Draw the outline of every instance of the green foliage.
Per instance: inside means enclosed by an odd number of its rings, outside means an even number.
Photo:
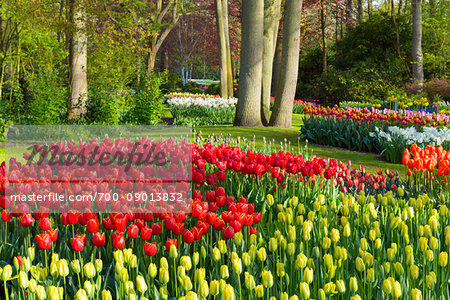
[[[438,100],[450,101],[450,84],[447,79],[443,78],[441,79],[435,78],[431,80],[426,82],[425,81],[422,87],[414,84],[405,86],[408,94],[418,94],[424,92],[428,97],[433,98],[438,97]]]
[[[122,120],[126,123],[144,125],[154,125],[159,123],[161,116],[164,99],[164,97],[161,91],[160,87],[162,83],[162,79],[160,75],[156,73],[153,73],[149,76],[142,74],[140,82],[135,85],[134,89],[135,93],[132,97],[132,106]]]
[[[221,84],[219,83],[213,83],[215,84],[210,84],[206,90],[205,93],[211,95],[220,95],[221,89]]]
[[[200,85],[194,82],[189,82],[183,86],[183,91],[188,93],[195,94],[203,94],[204,92],[204,91]]]
[[[163,81],[161,85],[161,90],[163,94],[168,94],[172,92],[180,92],[182,89],[182,81],[180,77],[177,73],[169,72],[163,72],[159,75],[162,77]]]
[[[368,102],[364,102],[346,101],[342,101],[344,102],[340,102],[339,105],[340,108],[348,108],[346,107],[355,108],[371,108],[372,106],[372,104]]]
[[[40,67],[35,74],[31,75],[28,81],[28,91],[31,95],[27,105],[29,119],[33,124],[40,125],[44,125],[59,124],[61,121],[61,115],[65,117],[68,94],[67,90],[59,75],[54,69]]]
[[[304,124],[301,129],[303,137],[315,143],[345,148],[350,150],[374,152],[375,150],[375,138],[371,137],[370,133],[375,131],[375,124],[372,122],[367,123],[363,122],[359,122],[347,119],[334,118],[330,117],[321,117],[312,115],[308,118],[303,119]]]
[[[189,106],[171,106],[170,109],[172,115],[174,119],[174,125],[189,125],[193,126],[204,125],[215,125],[232,124],[234,120],[235,111],[235,107],[219,108],[204,107],[197,105],[191,105]]]

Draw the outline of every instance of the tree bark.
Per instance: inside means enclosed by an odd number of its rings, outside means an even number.
[[[275,0],[264,0],[264,29],[263,52],[262,88],[261,107],[261,117],[263,125],[268,125],[270,117],[270,105],[271,89],[274,54],[275,48],[274,50],[275,30],[279,27],[275,25],[280,21],[276,18],[279,15],[278,10],[280,10],[279,2]]]
[[[325,73],[327,69],[327,49],[325,31],[325,25],[326,27],[325,21],[326,23],[325,14],[325,5],[323,1],[321,2],[320,17],[321,30],[322,46],[323,55],[322,59],[323,69],[323,73]]]
[[[72,20],[75,28],[72,37],[71,48],[70,46],[71,58],[70,66],[71,72],[71,89],[70,104],[68,112],[68,119],[76,119],[84,115],[87,109],[86,106],[88,98],[87,66],[87,51],[86,18],[85,4],[83,0],[72,0],[71,5]]]
[[[424,85],[423,84],[423,65],[422,42],[422,0],[412,0],[412,14],[413,18],[412,43],[412,54],[413,58],[412,69],[412,78],[414,82],[420,86]]]
[[[283,31],[282,64],[281,73],[276,95],[276,99],[270,121],[270,125],[275,127],[290,128],[292,125],[293,102],[295,97],[298,75],[298,69],[300,45],[300,30],[301,26],[302,0],[287,0],[286,5]]]
[[[264,0],[243,0],[242,11],[242,37],[241,48],[240,71],[240,77],[239,98],[236,111],[234,123],[235,126],[247,126],[249,127],[262,126],[261,117],[261,107],[260,103],[262,86],[261,82],[262,78],[263,35],[264,19]]]
[[[282,35],[280,34],[277,39],[274,58],[273,65],[273,70],[271,88],[271,96],[275,96],[279,78],[281,68],[282,48]]]
[[[363,5],[362,0],[358,0],[357,4],[358,4],[357,10],[358,10],[357,14],[358,13],[357,17],[359,22],[361,22],[363,18]]]
[[[222,1],[228,1],[226,0],[215,0],[216,19],[217,31],[217,35],[219,50],[219,65],[220,73],[221,93],[221,97],[225,98],[229,98],[228,89],[227,59],[226,42],[226,38],[225,31],[223,6]]]
[[[234,87],[233,77],[232,62],[231,43],[230,38],[229,19],[228,15],[229,13],[228,4],[228,0],[222,0],[222,5],[223,7],[222,11],[223,15],[223,21],[225,37],[225,41],[226,63],[227,85],[227,89],[228,97],[233,97],[234,95],[233,91]]]

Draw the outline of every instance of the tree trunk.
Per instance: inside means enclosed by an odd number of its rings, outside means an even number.
[[[155,41],[152,41],[150,45],[150,52],[148,53],[147,62],[147,74],[149,74],[153,71],[155,67],[156,59],[157,52],[156,45]]]
[[[275,49],[274,48],[275,31],[276,23],[280,21],[275,18],[279,14],[275,11],[279,10],[279,7],[276,7],[277,4],[275,0],[264,0],[264,29],[263,52],[262,86],[261,109],[261,117],[263,125],[267,125],[269,123],[270,115],[270,103],[271,89],[272,77],[274,54]]]
[[[353,19],[353,15],[352,11],[353,9],[352,4],[353,6],[352,0],[347,0],[347,3],[346,16],[348,20],[352,20]]]
[[[403,5],[402,0],[399,0],[398,5],[398,15],[400,15],[401,14],[402,6]]]
[[[85,114],[87,109],[86,106],[88,98],[87,67],[87,46],[86,23],[86,14],[84,1],[73,0],[71,3],[72,20],[75,28],[72,36],[72,40],[70,49],[71,55],[71,87],[70,106],[68,112],[68,119],[76,119]]]
[[[225,98],[229,98],[228,89],[227,58],[226,41],[223,6],[222,2],[227,0],[215,0],[216,19],[217,29],[217,36],[219,48],[219,65],[220,71],[221,93],[221,97]]]
[[[327,49],[325,31],[325,21],[326,23],[325,16],[325,5],[323,1],[322,2],[322,3],[320,11],[320,16],[321,32],[322,44],[323,58],[322,56],[323,62],[322,60],[323,66],[323,73],[325,73],[327,68]]]
[[[274,58],[273,63],[273,70],[271,88],[271,96],[275,96],[279,78],[281,68],[282,48],[282,35],[280,34],[277,39]]]
[[[228,5],[228,0],[222,0],[222,4],[223,8],[222,10],[223,16],[223,22],[225,37],[225,41],[226,63],[227,85],[227,93],[230,98],[234,96],[233,91],[234,84],[233,79],[232,61],[231,44],[230,40],[229,27],[229,20],[228,16],[229,12]]]
[[[391,6],[391,16],[394,16],[395,12],[394,0],[390,0]]]
[[[264,0],[242,0],[242,37],[241,48],[240,71],[240,77],[239,96],[234,123],[235,126],[247,126],[249,127],[262,126],[261,117],[261,107],[260,103],[262,86],[261,82],[262,78],[263,35],[264,23]]]
[[[276,95],[276,99],[270,121],[270,125],[275,127],[290,128],[292,125],[293,102],[295,97],[298,75],[298,69],[300,45],[300,32],[301,22],[302,0],[287,0],[286,5],[283,32],[283,48],[281,73]]]
[[[358,8],[358,13],[357,17],[359,22],[361,22],[363,18],[363,5],[362,0],[358,0],[358,5],[357,10]]]
[[[412,69],[412,77],[414,82],[420,86],[424,85],[423,84],[423,65],[422,42],[422,0],[412,0],[412,14],[413,18],[412,43],[412,54],[413,58]]]
[[[370,18],[372,13],[373,8],[372,5],[372,0],[368,0],[367,6],[368,10],[367,9],[368,15],[369,19]]]

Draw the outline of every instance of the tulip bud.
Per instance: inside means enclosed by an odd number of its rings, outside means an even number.
[[[251,262],[251,256],[246,252],[245,251],[242,255],[242,261],[245,266],[249,266]]]
[[[336,288],[334,283],[333,282],[329,282],[325,284],[324,289],[325,294],[334,294],[335,292],[335,288]]]
[[[303,277],[305,282],[309,284],[311,284],[312,283],[314,278],[314,274],[313,270],[308,267],[307,266],[304,270]]]
[[[36,285],[35,290],[35,294],[37,294],[39,300],[42,300],[47,299],[47,296],[45,287],[41,285]],[[78,298],[78,295],[76,295],[76,300],[83,300],[87,299],[87,297],[83,298]]]
[[[346,291],[345,282],[342,280],[337,280],[336,282],[336,286],[337,290],[340,294],[344,294]]]
[[[49,294],[49,298],[47,299],[52,300],[56,300],[63,299],[62,297],[61,299],[58,291],[58,288],[54,286],[49,286],[48,289]]]
[[[1,277],[2,281],[6,281],[10,279],[13,271],[12,268],[12,266],[8,264],[9,265],[4,266],[3,268],[3,272],[1,273]],[[4,283],[5,285],[7,284],[5,283]]]
[[[419,269],[416,265],[412,264],[410,267],[410,275],[412,280],[416,280],[418,278],[419,274]]]
[[[435,284],[436,284],[436,276],[434,272],[430,272],[427,276],[426,274],[426,286],[429,290],[433,289]]]
[[[24,271],[20,271],[19,274],[19,284],[20,288],[25,289],[27,288],[29,284],[28,275]]]
[[[214,280],[210,282],[210,294],[213,296],[217,296],[219,293],[219,282],[216,280]]]
[[[374,268],[371,268],[367,270],[367,281],[370,282],[374,282],[375,280],[375,275]]]
[[[255,285],[255,281],[253,275],[252,275],[247,272],[245,272],[245,282],[246,288],[250,290],[254,289]]]
[[[402,264],[398,262],[397,261],[394,265],[394,269],[397,275],[402,276],[404,274],[404,270]]]
[[[395,298],[400,298],[401,296],[401,286],[399,282],[397,281],[395,281],[394,285],[392,287],[392,291],[391,295]]]
[[[439,244],[439,243],[438,239],[433,236],[431,238],[430,236],[429,245],[430,249],[435,250],[438,248]]]
[[[280,277],[284,277],[285,275],[285,268],[283,263],[276,263],[276,268],[277,276]]]
[[[155,264],[154,263],[150,263],[148,269],[148,274],[149,274],[151,278],[155,278],[157,274],[157,268]]]
[[[230,300],[234,299],[234,289],[231,285],[227,284],[226,284],[223,290],[223,294],[224,300]]]
[[[438,258],[439,265],[443,268],[447,266],[448,260],[448,253],[446,252],[441,252],[439,255],[439,260]]]
[[[110,291],[106,290],[102,290],[102,300],[112,300],[112,296]]]
[[[349,286],[350,290],[352,293],[356,293],[358,289],[358,283],[356,277],[350,277],[350,281]]]
[[[168,299],[168,294],[167,287],[165,286],[161,286],[159,290],[160,296],[159,294],[161,300],[162,299]],[[192,295],[188,293],[189,294],[191,298],[189,299],[195,300],[197,299],[193,298],[192,299]]]
[[[288,233],[288,238],[290,242],[295,242],[296,238],[296,230],[295,226],[289,226]]]
[[[162,258],[161,256],[160,263],[160,267],[163,268],[168,269],[169,267],[167,259],[163,256]]]
[[[173,243],[170,247],[169,254],[170,258],[174,259],[178,257],[178,252],[176,247]]]
[[[216,247],[214,247],[212,253],[212,257],[215,262],[218,262],[221,258],[221,254],[218,248]]]
[[[80,273],[81,269],[80,263],[78,259],[74,260],[72,260],[71,263],[71,267],[75,274],[76,272],[76,274]]]
[[[271,288],[273,285],[273,276],[270,270],[264,270],[261,275],[262,277],[262,282],[265,288]]]
[[[202,298],[207,298],[205,297],[209,296],[209,289],[208,282],[206,280],[202,280],[200,283],[198,292],[199,294]]]
[[[393,248],[388,248],[387,251],[387,257],[389,261],[393,261],[395,258],[395,252]]]
[[[168,269],[164,268],[161,267],[159,270],[159,280],[162,285],[164,285],[168,283],[170,278]]]
[[[309,299],[310,295],[310,291],[308,283],[304,282],[301,282],[300,285],[300,296],[304,299]]]
[[[271,207],[274,203],[274,198],[271,194],[267,194],[266,196],[266,200],[268,201],[266,201],[269,207]]]
[[[351,234],[351,231],[349,223],[348,223],[344,226],[343,233],[344,237],[348,238]]]
[[[58,273],[57,265],[56,263],[52,261],[50,264],[50,272],[51,276],[55,278],[56,279],[59,274]]]
[[[102,271],[103,265],[103,261],[100,259],[96,259],[95,262],[95,268],[98,274],[99,273]]]
[[[31,262],[34,260],[35,256],[35,249],[34,247],[30,247],[28,248],[27,249],[27,256],[30,258]]]
[[[411,291],[411,296],[412,300],[421,300],[422,298],[422,293],[419,289],[415,288],[414,287]]]
[[[140,293],[144,293],[148,288],[145,280],[143,276],[139,275],[136,278],[136,282],[137,288]]]
[[[240,275],[242,272],[242,262],[240,258],[236,256],[233,260],[232,258],[232,267],[235,274]]]
[[[289,243],[287,247],[287,252],[289,257],[293,257],[295,253],[295,244],[293,243]]]
[[[227,265],[222,265],[220,268],[220,272],[222,280],[223,279],[227,279],[229,276],[228,266]]]
[[[331,244],[331,239],[327,237],[324,237],[322,241],[322,249],[327,250],[330,248]]]
[[[93,278],[96,274],[96,270],[94,264],[91,262],[90,262],[86,264],[85,265],[83,269],[84,270],[84,274],[88,279]]]
[[[197,265],[199,262],[199,254],[197,251],[193,253],[192,260],[194,266],[198,266]],[[223,255],[225,253],[223,252],[222,252],[220,244],[220,240],[219,243],[219,250],[220,250]],[[225,243],[224,240],[223,242]]]
[[[359,272],[363,272],[365,270],[365,266],[364,262],[361,257],[357,257],[355,261],[356,268]]]
[[[389,295],[391,292],[392,288],[390,280],[386,279],[383,282],[383,292],[387,295]]]
[[[81,288],[77,291],[76,296],[76,300],[88,300],[88,297],[86,291],[83,289]]]
[[[276,252],[277,250],[277,239],[273,238],[270,238],[269,243],[269,251],[272,252]]]
[[[126,268],[122,268],[119,272],[119,277],[122,282],[122,283],[126,283],[129,279],[129,277],[128,270]],[[161,279],[160,280],[161,282]]]
[[[263,247],[261,248],[257,251],[257,253],[258,259],[262,262],[266,261],[267,255],[266,251],[264,247]]]
[[[191,280],[189,276],[184,275],[181,280],[182,286],[185,291],[190,291],[193,287]]]
[[[84,289],[88,297],[90,297],[90,298],[94,296],[94,293],[95,289],[92,285],[90,281],[86,280],[83,285],[83,289]]]
[[[263,298],[264,296],[264,287],[261,285],[257,285],[254,290],[255,290],[255,293],[258,298]]]
[[[296,259],[295,266],[296,270],[299,270],[305,268],[307,263],[307,258],[304,254],[300,253],[301,254],[298,254]]]

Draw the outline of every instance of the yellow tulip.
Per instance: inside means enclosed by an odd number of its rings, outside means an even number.
[[[303,299],[309,299],[310,295],[310,291],[308,283],[304,282],[301,282],[300,285],[300,295],[302,298]]]

